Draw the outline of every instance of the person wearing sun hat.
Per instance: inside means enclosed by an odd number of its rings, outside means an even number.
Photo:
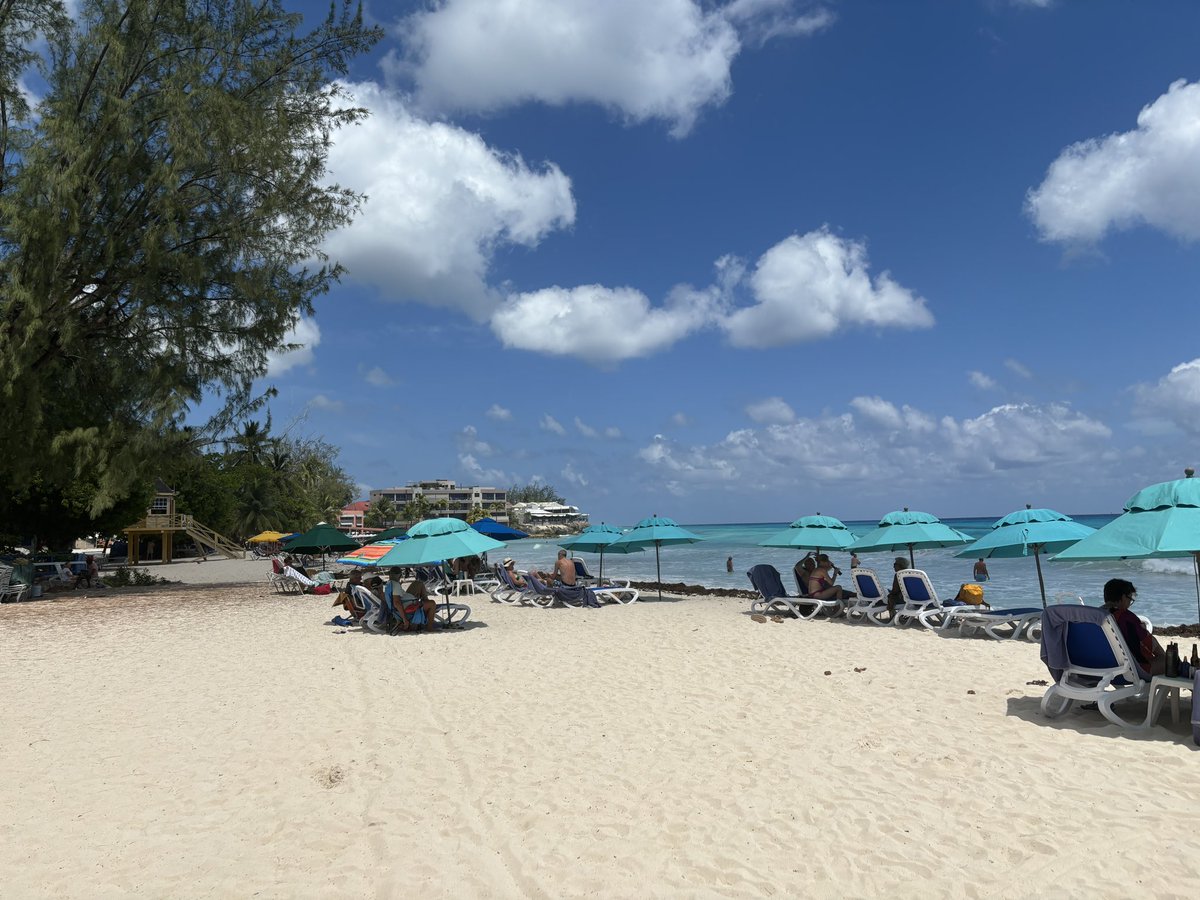
[[[503,567],[507,572],[516,587],[521,588],[526,587],[525,579],[516,571],[514,558],[509,557],[505,557],[502,562]]]

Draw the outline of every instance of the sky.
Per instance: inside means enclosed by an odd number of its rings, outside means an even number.
[[[1200,462],[1200,354],[1195,325],[1200,246],[1200,4],[1185,0],[1133,4],[1104,0],[438,0],[409,3],[368,1],[365,14],[387,37],[352,69],[343,88],[371,117],[335,135],[328,179],[367,195],[359,217],[324,246],[348,272],[294,332],[303,349],[271,359],[273,429],[328,438],[362,491],[436,478],[501,487],[544,480],[597,521],[627,524],[654,513],[687,523],[785,521],[813,513],[868,520],[904,506],[944,516],[1002,515],[1027,503],[1073,513],[1117,512],[1132,493]],[[290,0],[305,15],[323,15],[327,2]]]

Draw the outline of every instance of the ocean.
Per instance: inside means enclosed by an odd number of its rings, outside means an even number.
[[[1134,611],[1162,625],[1197,622],[1196,584],[1190,559],[1089,562],[1055,562],[1042,559],[1048,603],[1057,595],[1083,598],[1089,605],[1100,605],[1104,581],[1114,577],[1129,579],[1139,590]],[[790,570],[803,552],[758,546],[759,542],[788,526],[789,522],[741,524],[687,524],[682,526],[705,539],[699,543],[661,548],[662,581],[750,589],[746,571],[757,563],[770,563],[779,569],[789,590],[795,590]],[[1026,558],[986,560],[992,579],[984,584],[986,602],[994,606],[1041,605],[1034,559]],[[972,581],[973,559],[956,559],[957,548],[916,551],[916,566],[927,572],[940,598],[954,597],[963,582]],[[496,551],[492,557],[512,556],[522,570],[532,565],[548,569],[559,549],[552,539],[532,538],[507,543],[506,551]],[[652,548],[644,552],[621,555],[605,554],[605,574],[652,581],[655,577],[655,555]],[[946,524],[976,538],[988,532],[998,517],[945,519]],[[876,570],[884,584],[890,583],[891,562],[896,553],[860,554],[862,565]],[[1113,520],[1114,515],[1076,515],[1075,521],[1097,528]],[[845,522],[857,537],[877,527],[877,520]],[[849,582],[849,553],[829,554],[844,573],[839,582]],[[596,554],[581,554],[593,574],[598,570]],[[733,556],[734,573],[726,572],[726,558]]]

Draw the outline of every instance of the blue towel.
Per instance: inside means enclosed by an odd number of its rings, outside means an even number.
[[[1195,681],[1193,686],[1192,721],[1194,742],[1200,746],[1200,670],[1198,670],[1195,676]]]
[[[1106,609],[1086,606],[1066,604],[1047,607],[1042,618],[1041,658],[1056,683],[1060,680],[1064,671],[1070,663],[1067,647],[1067,625],[1072,622],[1086,622],[1100,625],[1109,614]]]

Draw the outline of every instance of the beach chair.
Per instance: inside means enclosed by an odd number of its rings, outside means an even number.
[[[14,569],[10,566],[0,565],[0,602],[19,602],[29,587],[21,582],[13,584],[12,579]]]
[[[519,605],[523,603],[533,604],[537,594],[533,589],[527,586],[523,587],[516,584],[504,566],[497,563],[494,569],[499,585],[490,593],[493,600],[510,605]]]
[[[542,608],[549,608],[558,603],[568,608],[599,607],[599,602],[592,590],[581,585],[577,585],[573,587],[562,585],[553,586],[547,585],[530,572],[525,575],[526,582],[534,592],[533,603]]]
[[[267,575],[268,582],[277,593],[303,593],[303,584],[295,577],[294,573],[289,573],[284,566],[282,560],[277,557],[271,557],[272,569]]]
[[[599,579],[591,575],[583,561],[576,558],[572,559],[577,575],[577,584],[590,588],[598,600],[613,602],[621,605],[625,605],[635,602],[641,594],[636,589],[632,588],[630,580]]]
[[[1046,690],[1041,702],[1041,711],[1051,719],[1063,715],[1076,703],[1096,703],[1101,714],[1111,722],[1124,728],[1140,728],[1143,724],[1126,721],[1113,710],[1113,704],[1126,699],[1138,699],[1148,696],[1150,680],[1135,661],[1115,620],[1104,608],[1069,605],[1049,606],[1042,617],[1041,656],[1055,682]]]
[[[759,564],[752,567],[746,574],[754,588],[760,594],[759,599],[751,601],[750,613],[778,614],[785,613],[801,619],[812,619],[823,612],[834,617],[843,610],[844,601],[834,600],[825,600],[788,595],[783,586],[779,572],[773,565]]]
[[[349,592],[353,603],[357,609],[362,611],[358,622],[364,630],[374,633],[381,634],[389,633],[390,627],[384,607],[369,589],[361,585],[351,585]]]
[[[1000,640],[1013,640],[1023,638],[1034,640],[1040,639],[1040,626],[1043,610],[1039,607],[993,609],[974,605],[967,605],[947,610],[943,621],[938,629],[939,633],[945,633],[954,626],[958,626],[960,634],[969,635],[981,630],[990,638]]]
[[[631,585],[631,579],[615,579],[610,577],[598,578],[588,570],[584,561],[579,558],[571,558],[575,568],[578,581],[587,585],[607,588],[614,587],[629,589]]]
[[[940,601],[927,575],[923,570],[909,569],[902,569],[897,574],[904,604],[895,610],[893,625],[902,626],[915,622],[931,630],[938,630],[946,621],[948,610],[965,605],[960,601]]]
[[[862,568],[852,568],[851,573],[851,580],[857,591],[859,597],[848,599],[845,603],[845,615],[852,621],[861,621],[876,625],[888,625],[892,623],[888,615],[887,595],[873,570]]]

